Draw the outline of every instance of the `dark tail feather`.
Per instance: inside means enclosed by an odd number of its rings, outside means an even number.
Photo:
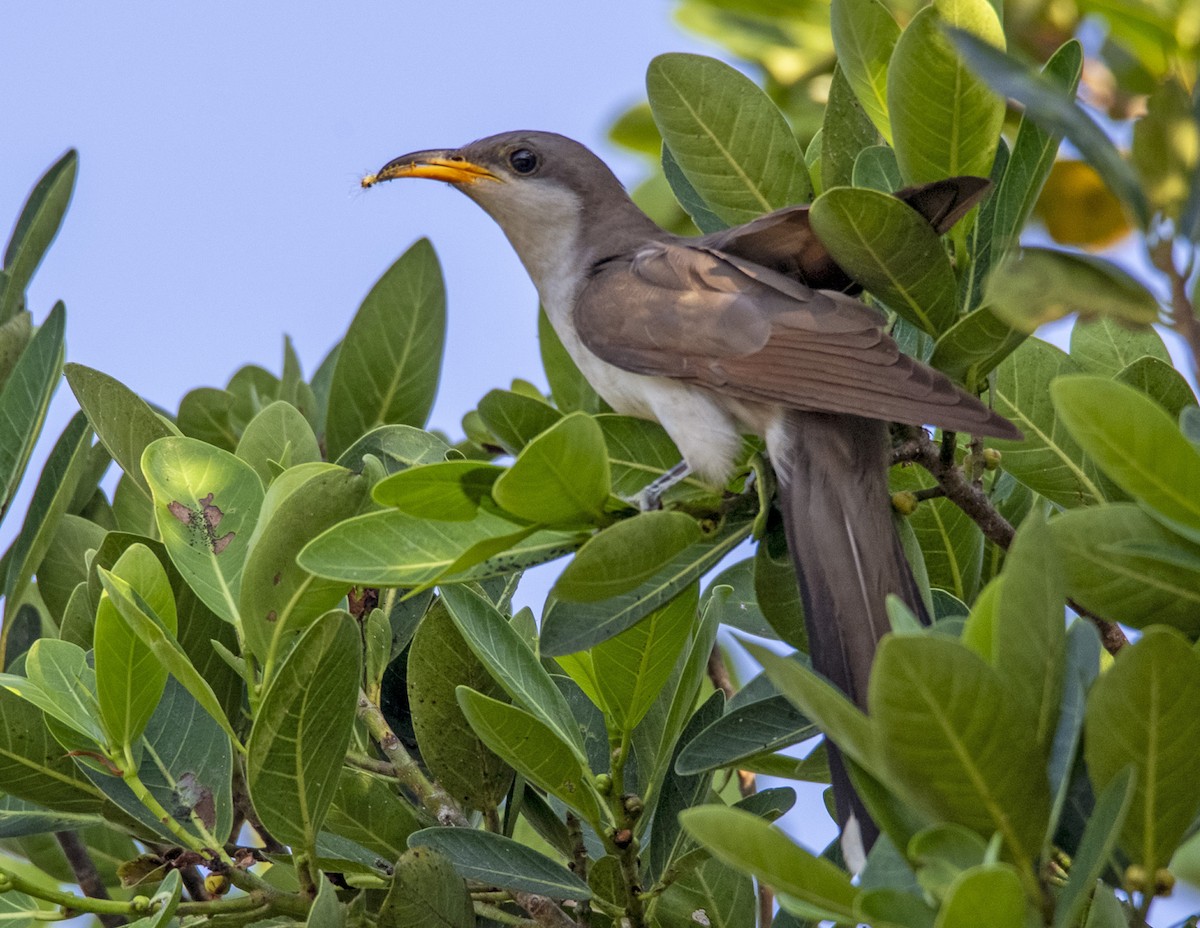
[[[781,433],[772,434],[768,449],[775,466],[787,538],[799,582],[813,667],[847,694],[861,708],[866,710],[868,679],[878,640],[891,629],[884,606],[887,594],[898,594],[924,623],[930,621],[892,522],[886,471],[888,426],[880,421],[846,415],[788,411]],[[852,787],[839,751],[830,744],[830,763],[837,813],[848,858],[855,855],[852,820],[857,823],[862,855],[868,851],[879,833]]]

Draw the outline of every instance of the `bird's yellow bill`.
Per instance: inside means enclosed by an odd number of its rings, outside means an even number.
[[[473,183],[483,179],[499,180],[490,170],[482,166],[465,160],[439,157],[433,157],[409,161],[401,158],[387,164],[378,173],[365,175],[360,183],[364,189],[384,181],[406,177],[432,179],[456,184]]]

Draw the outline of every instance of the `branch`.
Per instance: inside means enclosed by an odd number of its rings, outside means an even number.
[[[936,446],[923,429],[915,431],[892,450],[891,463],[917,463],[934,477],[942,494],[966,513],[979,527],[985,536],[1003,550],[1008,550],[1015,535],[1015,529],[996,508],[982,488],[968,480],[960,467],[952,461],[947,462],[944,452],[945,445]],[[1104,619],[1069,598],[1067,603],[1076,613],[1093,623],[1100,635],[1103,646],[1113,656],[1129,642],[1118,624]]]
[[[80,888],[86,897],[99,900],[111,900],[86,846],[76,831],[62,831],[54,833]],[[123,915],[112,912],[96,913],[104,928],[116,928],[127,923]]]
[[[1162,238],[1149,248],[1150,258],[1155,267],[1165,274],[1169,281],[1171,292],[1170,325],[1187,343],[1191,352],[1194,371],[1200,377],[1200,323],[1187,291],[1187,275],[1180,271],[1174,260],[1174,238]]]

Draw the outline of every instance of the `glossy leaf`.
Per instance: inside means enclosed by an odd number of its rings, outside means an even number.
[[[993,7],[985,0],[937,0],[914,15],[897,42],[888,67],[887,94],[895,151],[905,183],[914,184],[962,175],[989,176],[1004,116],[1005,101],[966,67],[942,30],[949,25],[975,36],[978,43],[988,47],[1004,45],[1003,32]]]
[[[794,136],[783,114],[758,86],[733,68],[714,59],[696,55],[673,53],[655,57],[647,70],[647,88],[654,117],[664,141],[694,189],[720,218],[731,224],[742,223],[774,209],[808,201],[811,197],[808,173]]]
[[[857,890],[846,873],[827,861],[811,854],[791,841],[784,833],[751,813],[715,805],[706,805],[684,811],[679,817],[683,827],[715,856],[731,866],[748,872],[777,891],[796,898],[818,913],[816,917],[832,921],[852,923],[856,921],[853,909]]]
[[[337,459],[336,464],[359,473],[363,472],[365,458],[370,455],[381,463],[385,473],[392,474],[411,466],[444,461],[451,447],[440,437],[424,430],[404,425],[387,425],[372,430],[361,437]]]
[[[599,824],[600,812],[587,767],[574,748],[551,728],[529,712],[460,687],[457,691],[458,702],[470,724],[489,748],[534,784],[548,791],[579,812],[588,823]]]
[[[76,364],[67,364],[64,369],[67,381],[100,440],[124,472],[146,495],[150,495],[150,487],[141,469],[142,455],[147,446],[157,439],[171,436],[174,432],[150,407],[147,403],[122,384],[104,373]]]
[[[1026,339],[1026,333],[1014,328],[999,318],[989,306],[983,306],[960,318],[937,339],[929,364],[971,389],[976,389],[984,383],[987,376]]]
[[[913,803],[937,819],[964,825],[986,836],[999,833],[1014,857],[1027,864],[1037,859],[1049,811],[1049,795],[1041,752],[1027,736],[1034,722],[1025,704],[1012,698],[1001,675],[956,641],[937,637],[886,638],[880,645],[871,679],[869,699],[873,721],[886,748],[887,766],[896,780],[903,784]],[[978,705],[990,706],[986,725],[979,724]]]
[[[1023,431],[1024,439],[1020,442],[993,440],[992,444],[1002,452],[1005,469],[1024,484],[1053,502],[1068,508],[1104,502],[1106,494],[1094,464],[1088,459],[1058,417],[1050,398],[1050,383],[1060,375],[1077,373],[1078,368],[1064,352],[1036,338],[1029,338],[999,367],[992,391],[996,410],[1007,417]]]
[[[41,563],[53,543],[61,521],[71,503],[78,484],[88,465],[91,433],[84,416],[78,413],[70,422],[51,450],[36,486],[23,523],[7,557],[7,570],[3,582],[5,622],[11,621],[17,607],[22,601],[35,569],[39,574],[39,589],[45,599],[41,577]]]
[[[574,653],[616,635],[668,601],[715,564],[749,535],[752,525],[748,520],[729,518],[718,531],[683,550],[655,575],[632,590],[596,603],[573,603],[551,598],[544,613],[540,646],[542,653],[551,656]]]
[[[378,919],[380,925],[410,928],[474,928],[476,923],[471,898],[463,881],[443,855],[429,848],[418,847],[409,849],[397,860],[391,885],[380,907]]]
[[[563,418],[563,414],[539,398],[512,391],[491,390],[478,403],[477,413],[479,418],[503,450],[516,455],[531,441]]]
[[[629,732],[641,721],[669,677],[695,623],[698,598],[697,585],[693,586],[621,633],[593,647],[591,656],[600,697],[611,731]]]
[[[1039,326],[1076,312],[1089,316],[1104,315],[1132,324],[1148,324],[1158,320],[1159,303],[1146,287],[1134,277],[1106,260],[1092,256],[1040,248],[1024,248],[1019,256],[1009,257],[997,266],[990,277],[984,298],[991,310],[1002,320],[1021,331],[1032,332]]]
[[[161,697],[167,680],[167,670],[135,632],[112,597],[105,594],[100,599],[96,613],[94,654],[98,702],[105,730],[112,746],[133,745],[144,729]],[[129,594],[136,593],[159,620],[166,632],[173,636],[177,627],[175,600],[166,574],[153,553],[143,545],[134,545],[127,550],[115,564],[111,576],[128,583]]]
[[[32,336],[0,391],[0,517],[7,512],[23,476],[31,453],[42,427],[50,401],[58,384],[64,350],[65,310],[61,302],[55,305],[45,321]]]
[[[789,699],[781,695],[771,695],[731,707],[725,714],[701,732],[683,748],[675,764],[676,770],[682,774],[691,774],[732,765],[757,755],[780,750],[816,736],[819,732],[814,724],[797,711]]]
[[[1184,437],[1174,422],[1158,404],[1133,388],[1106,378],[1085,375],[1057,380],[1050,388],[1056,411],[1076,441],[1119,486],[1138,500],[1154,518],[1196,542],[1200,542],[1200,502],[1193,489],[1200,485],[1200,452]]]
[[[876,189],[838,187],[824,192],[812,205],[810,219],[813,229],[839,264],[847,268],[857,280],[903,317],[935,337],[951,325],[955,314],[956,281],[947,253],[927,220],[905,203]]]
[[[268,486],[279,472],[294,465],[322,460],[321,450],[311,427],[303,415],[292,404],[280,400],[268,406],[255,416],[246,427],[236,448],[237,456],[252,466],[264,485]]]
[[[431,244],[422,238],[406,251],[377,282],[362,303],[340,347],[330,386],[325,436],[330,458],[336,458],[363,434],[380,425],[396,423],[423,427],[430,411],[439,378],[445,328],[445,291],[440,266]]]
[[[490,496],[492,486],[506,469],[486,462],[465,460],[451,460],[410,467],[394,474],[375,485],[371,495],[381,505],[392,506],[412,516],[443,521],[468,521],[476,515],[484,498]]]
[[[1115,380],[1132,387],[1147,395],[1165,409],[1172,419],[1178,420],[1187,407],[1196,408],[1197,398],[1182,374],[1168,363],[1151,356],[1143,356],[1120,371]]]
[[[1122,650],[1113,666],[1094,683],[1087,704],[1085,751],[1089,773],[1097,789],[1104,790],[1132,765],[1136,771],[1131,808],[1121,831],[1121,845],[1134,861],[1151,873],[1166,866],[1200,808],[1200,782],[1187,774],[1191,746],[1200,735],[1200,657],[1179,633],[1163,628],[1149,628],[1137,643]]]
[[[298,564],[315,575],[362,585],[388,587],[419,587],[441,579],[458,581],[493,576],[560,557],[574,550],[584,540],[577,533],[546,530],[529,533],[528,528],[484,509],[472,520],[457,522],[435,522],[392,510],[369,513],[341,522],[310,541],[298,554]],[[450,579],[445,573],[474,546],[495,540],[502,540],[501,549]]]
[[[462,638],[444,603],[438,603],[425,615],[417,629],[408,654],[406,682],[413,729],[420,747],[423,761],[447,792],[467,808],[483,810],[497,808],[510,788],[513,776],[511,768],[486,747],[472,730],[455,699],[455,690],[460,684],[495,699],[504,699],[504,690]]]
[[[1067,98],[1053,81],[1036,73],[987,42],[959,28],[949,32],[949,39],[973,69],[998,93],[1021,102],[1027,117],[1049,131],[1064,135],[1099,172],[1117,195],[1131,210],[1144,226],[1149,219],[1150,209],[1135,172],[1121,157],[1114,145],[1100,128],[1071,97]]]
[[[256,809],[267,828],[280,841],[310,849],[314,847],[324,816],[333,798],[355,715],[360,671],[360,645],[356,624],[346,612],[329,612],[304,632],[270,683],[260,703],[248,744],[247,784]]]
[[[557,899],[585,900],[591,897],[591,891],[574,873],[544,855],[502,835],[467,828],[440,827],[420,830],[409,837],[409,847],[432,847],[447,857],[462,877],[507,889],[542,895]]]
[[[936,928],[972,928],[979,923],[980,913],[986,911],[988,925],[997,928],[1023,928],[1028,924],[1026,899],[1019,875],[1012,866],[1005,864],[988,864],[965,871],[951,885],[937,917]]]
[[[26,678],[7,673],[0,674],[0,685],[41,709],[48,717],[97,744],[105,742],[99,719],[100,712],[96,702],[95,673],[88,664],[83,649],[74,644],[50,638],[43,638],[34,642],[25,657]]]
[[[536,437],[524,447],[511,467],[495,481],[491,493],[498,505],[518,517],[535,523],[552,524],[587,522],[603,518],[603,509],[609,495],[610,479],[607,455],[602,432],[593,418],[574,412]]]
[[[353,516],[369,505],[369,479],[333,464],[311,464],[303,468],[294,468],[275,481],[267,492],[246,559],[239,592],[238,607],[245,644],[260,661],[265,681],[293,638],[311,622],[335,606],[345,594],[347,583],[316,577],[297,564],[296,556],[311,537]]]
[[[831,5],[831,31],[838,62],[864,111],[884,139],[890,143],[892,138],[887,99],[887,70],[889,61],[901,31],[885,5],[877,0],[835,0]]]
[[[1171,364],[1171,358],[1161,337],[1153,327],[1147,326],[1135,328],[1121,324],[1108,315],[1093,319],[1080,319],[1072,326],[1069,353],[1083,373],[1112,377],[1143,357],[1150,357]]]
[[[74,149],[69,149],[39,180],[26,200],[4,253],[5,286],[0,290],[0,322],[10,320],[21,306],[28,284],[57,233],[71,198],[78,167],[78,155]]]
[[[442,599],[455,625],[467,644],[507,694],[549,726],[563,743],[569,745],[581,761],[586,760],[578,727],[567,701],[520,634],[487,599],[465,586],[455,586],[442,589]]]
[[[226,621],[237,622],[237,605],[246,554],[263,499],[263,485],[250,466],[233,455],[194,439],[174,437],[161,439],[148,446],[142,456],[142,468],[152,490],[158,527],[173,562],[201,600]]]
[[[660,510],[623,520],[596,534],[585,543],[560,575],[553,588],[553,594],[560,599],[572,602],[595,602],[625,593],[650,579],[687,548],[701,540],[701,531],[698,522],[686,513]]]

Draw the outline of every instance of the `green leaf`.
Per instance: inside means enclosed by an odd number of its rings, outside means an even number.
[[[591,656],[599,692],[611,732],[630,732],[641,721],[669,677],[695,623],[699,588],[695,584],[629,628],[594,647]]]
[[[347,583],[317,577],[297,564],[297,554],[313,536],[359,513],[369,502],[369,479],[335,465],[313,464],[291,469],[275,481],[267,491],[247,554],[237,603],[246,647],[259,659],[266,680],[287,650],[289,642],[311,622],[336,605],[346,593]]]
[[[33,643],[25,658],[26,678],[6,673],[0,675],[0,685],[35,705],[52,718],[99,745],[105,741],[99,721],[100,714],[95,695],[95,673],[88,664],[83,649],[67,642],[43,637]]]
[[[455,690],[460,684],[494,699],[504,698],[504,690],[463,639],[443,602],[439,602],[428,611],[418,627],[409,650],[407,665],[407,687],[413,730],[420,746],[423,761],[447,792],[467,808],[482,810],[495,809],[504,798],[512,783],[513,771],[480,741],[456,702]]]
[[[30,502],[22,527],[7,557],[7,572],[4,578],[4,598],[5,626],[11,620],[23,599],[35,569],[39,575],[39,591],[45,596],[41,565],[57,534],[62,519],[72,501],[78,484],[88,465],[91,435],[85,416],[76,413],[51,450]]]
[[[701,530],[696,520],[685,513],[661,510],[625,519],[598,533],[586,542],[559,577],[553,588],[553,595],[563,600],[575,602],[594,602],[625,593],[650,579],[684,550],[701,539]]]
[[[987,42],[959,28],[947,30],[950,41],[972,68],[999,94],[1016,100],[1024,106],[1025,117],[1040,125],[1047,131],[1065,136],[1097,171],[1113,191],[1132,211],[1144,227],[1150,219],[1150,208],[1135,171],[1122,157],[1103,131],[1074,100],[1074,95],[1066,96],[1054,80],[1036,73]]]
[[[176,424],[182,434],[207,442],[232,453],[237,446],[239,434],[232,421],[231,416],[235,403],[235,397],[229,391],[208,387],[201,387],[188,392],[181,400],[176,418]]]
[[[995,262],[1002,260],[1018,242],[1019,236],[1033,210],[1054,163],[1061,141],[1061,135],[1044,129],[1026,115],[1022,115],[1010,156],[1002,166],[999,152],[994,170],[1000,170],[995,191],[982,205],[977,225],[976,248],[970,276],[970,292],[965,304],[971,309],[981,295],[982,283]],[[1083,53],[1079,41],[1072,39],[1064,43],[1051,57],[1042,70],[1045,78],[1065,100],[1073,99],[1082,73]]]
[[[549,726],[564,743],[570,746],[581,762],[587,760],[578,725],[565,698],[519,633],[488,600],[467,586],[450,586],[441,590],[442,599],[455,625],[467,644],[507,694]]]
[[[336,788],[355,714],[360,672],[360,643],[356,623],[346,612],[334,611],[317,620],[305,632],[269,684],[258,710],[248,744],[247,781],[251,798],[265,826],[278,840],[312,850]]]
[[[985,0],[937,0],[914,15],[897,42],[888,66],[887,93],[895,150],[904,181],[913,184],[962,175],[989,176],[1006,110],[1004,100],[967,68],[945,35],[944,26],[956,27],[976,37],[979,45],[1004,47],[1004,35],[994,8]]]
[[[1048,751],[1058,723],[1063,685],[1063,670],[1066,653],[1066,632],[1064,619],[1065,579],[1053,532],[1036,509],[1021,526],[1007,552],[995,623],[993,665],[1025,704],[1036,724],[1030,734],[1043,751]]]
[[[541,399],[511,391],[493,390],[485,394],[478,404],[477,412],[484,425],[504,450],[515,456],[531,441],[563,418],[563,414]]]
[[[22,478],[34,445],[41,431],[49,404],[58,384],[64,349],[65,308],[59,301],[29,341],[0,392],[0,519],[8,511]]]
[[[892,142],[892,132],[887,103],[887,76],[888,64],[901,31],[885,5],[877,0],[835,0],[831,5],[831,31],[838,62],[864,111],[886,142]]]
[[[372,456],[382,464],[385,473],[392,474],[411,466],[446,460],[450,447],[442,438],[432,433],[411,426],[399,425],[387,425],[374,429],[360,438],[337,459],[336,464],[359,473],[363,472],[366,456]]]
[[[398,859],[390,888],[379,909],[378,928],[474,928],[476,922],[471,899],[464,882],[444,856],[431,849],[419,847],[407,851]]]
[[[388,861],[395,861],[406,849],[408,836],[423,826],[423,816],[397,792],[394,780],[344,765],[339,776],[337,788],[324,822],[325,830],[359,844]]]
[[[1068,879],[1059,896],[1055,911],[1053,928],[1068,928],[1076,924],[1098,881],[1112,862],[1112,855],[1133,800],[1135,780],[1133,768],[1125,768],[1111,780],[1096,801],[1073,859]]]
[[[702,233],[710,233],[725,229],[730,225],[712,211],[685,174],[668,146],[664,144],[661,147],[661,168],[670,190],[678,204]]]
[[[989,374],[1025,340],[1027,334],[1003,322],[989,306],[983,306],[960,318],[937,339],[929,364],[972,390],[982,385]]]
[[[576,875],[546,856],[502,835],[472,829],[449,827],[434,827],[415,832],[409,839],[410,847],[430,847],[447,856],[460,876],[502,888],[547,896],[554,899],[585,900],[591,898],[591,891]]]
[[[1012,866],[1005,864],[989,864],[968,869],[956,879],[942,904],[934,928],[972,928],[979,924],[980,913],[986,911],[988,925],[997,928],[1023,928],[1028,922],[1027,903],[1019,875]]]
[[[814,231],[840,265],[846,268],[860,283],[906,319],[935,337],[953,324],[956,310],[955,297],[957,285],[949,258],[937,234],[917,211],[892,195],[865,188],[839,187],[827,190],[813,204],[809,216]]]
[[[781,656],[763,647],[744,641],[743,646],[759,662],[767,676],[781,694],[794,704],[805,717],[813,721],[836,741],[840,749],[868,772],[883,771],[883,758],[871,720],[839,690],[794,655],[790,657]]]
[[[877,654],[870,685],[869,704],[882,743],[887,745],[886,760],[893,779],[903,785],[913,804],[940,820],[960,824],[988,837],[998,832],[1017,861],[1028,867],[1037,859],[1050,805],[1042,752],[1027,735],[1036,723],[1022,701],[1013,698],[998,672],[958,642],[944,637],[885,637]],[[987,725],[978,725],[978,705],[990,706]]]
[[[439,262],[429,241],[421,238],[388,269],[363,301],[341,345],[330,385],[325,437],[330,458],[336,458],[363,434],[379,425],[397,423],[423,427],[431,409],[438,382],[445,335],[445,291]]]
[[[534,784],[548,791],[579,812],[586,821],[597,827],[600,821],[600,810],[587,765],[579,758],[579,748],[566,741],[553,729],[525,710],[482,695],[464,687],[457,688],[458,702],[470,724],[489,748]]]
[[[707,924],[713,928],[755,928],[756,897],[753,882],[749,875],[718,860],[709,859],[690,870],[671,883],[656,902],[653,911],[657,925]]]
[[[1050,388],[1056,411],[1076,441],[1119,486],[1138,500],[1157,520],[1194,541],[1200,542],[1200,501],[1192,489],[1200,485],[1200,452],[1184,437],[1177,426],[1158,404],[1133,388],[1106,378],[1084,375],[1057,380]]]
[[[1159,305],[1152,293],[1138,280],[1112,263],[1093,256],[1039,248],[1024,248],[1019,255],[1011,256],[998,264],[989,279],[984,298],[988,306],[1001,320],[1026,333],[1032,332],[1039,326],[1076,312],[1090,316],[1109,316],[1127,323],[1143,325],[1158,321]]]
[[[19,358],[27,346],[33,334],[32,317],[28,311],[21,311],[0,325],[0,386],[7,382]],[[0,275],[0,286],[5,278]],[[0,300],[4,294],[0,289]]]
[[[1078,319],[1072,327],[1070,339],[1070,355],[1084,373],[1113,377],[1141,358],[1148,357],[1170,364],[1171,358],[1162,339],[1152,326],[1134,328],[1120,324],[1108,315],[1093,319]]]
[[[1121,845],[1134,861],[1151,874],[1166,866],[1200,808],[1200,782],[1186,774],[1192,746],[1200,735],[1200,658],[1181,635],[1167,628],[1149,627],[1137,643],[1121,650],[1113,666],[1098,678],[1090,691],[1087,708],[1085,753],[1090,776],[1097,789],[1104,790],[1130,765],[1136,770],[1132,805],[1121,832]]]
[[[0,323],[13,317],[22,304],[28,284],[58,231],[70,200],[77,172],[78,158],[75,149],[69,149],[39,180],[30,194],[18,219],[4,254],[5,285],[0,291]]]
[[[443,521],[467,521],[475,517],[483,500],[491,494],[492,487],[505,468],[485,462],[466,460],[451,460],[409,467],[382,480],[372,489],[372,497],[381,505],[392,506],[412,516]]]
[[[309,573],[358,585],[389,587],[418,587],[440,580],[457,582],[510,573],[514,570],[560,557],[574,550],[583,540],[577,533],[545,530],[530,534],[528,528],[483,509],[472,520],[463,522],[436,522],[391,510],[368,513],[339,523],[306,544],[296,562]],[[504,541],[500,552],[450,578],[444,577],[448,570],[476,545],[499,539]]]
[[[715,608],[718,622],[736,629],[767,638],[779,638],[778,634],[767,621],[757,601],[755,591],[755,557],[748,557],[727,567],[708,580],[708,584],[701,596],[701,609]]]
[[[849,923],[855,923],[854,901],[858,891],[850,881],[849,875],[824,859],[817,857],[795,844],[781,831],[751,813],[722,806],[708,805],[686,810],[679,815],[682,826],[716,857],[731,866],[749,873],[779,892],[796,898],[812,909],[818,918]]]
[[[999,367],[992,392],[996,410],[1008,418],[1024,432],[1023,442],[992,440],[992,444],[1003,453],[1004,469],[1031,489],[1057,504],[1068,508],[1096,504],[1105,500],[1106,494],[1094,464],[1088,459],[1056,414],[1050,395],[1050,383],[1061,375],[1077,373],[1078,368],[1063,351],[1037,338],[1029,338]]]
[[[711,58],[688,54],[671,53],[654,58],[647,71],[647,87],[651,108],[664,141],[692,186],[717,216],[732,225],[742,223],[777,208],[808,201],[812,196],[808,173],[796,139],[782,113],[758,86],[730,66]]]
[[[980,585],[984,539],[977,525],[960,507],[945,499],[933,499],[922,502],[915,512],[904,520],[912,529],[921,548],[930,586],[949,592],[961,601],[968,602],[974,599]],[[890,478],[893,489],[915,491],[935,484],[931,478],[914,468],[893,468]]]
[[[539,307],[538,322],[538,335],[541,360],[555,405],[565,414],[577,411],[592,414],[599,412],[603,405],[601,399],[579,370],[549,320],[544,308]]]
[[[154,598],[146,597],[124,577],[100,568],[98,572],[105,594],[101,606],[107,601],[115,608],[119,618],[153,656],[164,676],[168,672],[189,692],[196,701],[220,726],[234,744],[240,744],[219,700],[205,676],[199,671],[177,639],[172,619],[176,618],[176,605],[173,595],[169,601],[162,590],[157,587],[155,572],[144,556],[138,556],[134,562],[143,576],[133,575],[135,581],[150,580],[150,588],[145,592],[154,592]],[[98,636],[103,633],[97,618]],[[139,544],[128,550],[145,549]],[[156,604],[153,599],[162,600]]]
[[[290,403],[280,400],[266,407],[247,425],[236,448],[236,455],[251,465],[260,478],[264,486],[268,486],[281,470],[301,463],[322,461],[322,455],[317,439],[305,417]]]
[[[613,493],[625,499],[630,499],[681,460],[682,455],[664,429],[657,423],[646,420],[612,414],[605,414],[595,417],[603,433],[608,452]],[[664,497],[665,504],[686,500],[715,500],[713,489],[690,476],[669,489]]]
[[[683,550],[655,575],[628,592],[594,603],[578,603],[552,598],[547,605],[543,618],[540,647],[543,654],[552,656],[575,653],[614,636],[673,598],[693,581],[712,567],[749,535],[753,523],[749,519],[731,517],[714,533]]]
[[[741,761],[798,744],[819,734],[815,725],[796,710],[790,700],[779,694],[731,705],[726,714],[705,729],[682,749],[674,767],[680,774],[691,774],[734,765]]]
[[[167,679],[167,669],[134,631],[110,595],[104,595],[99,600],[95,626],[95,666],[97,694],[101,716],[110,744],[117,746],[132,746],[140,736],[161,698]],[[101,569],[101,578],[114,577],[126,582],[130,594],[136,593],[172,637],[178,628],[175,601],[166,573],[153,553],[143,545],[133,545],[120,557],[111,574]]]
[[[1065,512],[1050,523],[1066,572],[1068,593],[1080,605],[1109,619],[1139,628],[1156,623],[1172,625],[1190,636],[1200,635],[1200,548],[1172,533],[1134,504],[1118,504]]]
[[[194,439],[172,436],[154,441],[142,454],[142,468],[154,496],[156,523],[173,562],[200,599],[227,622],[238,622],[238,597],[248,546],[258,518],[263,499],[263,485],[251,467],[233,455]]]
[[[860,152],[880,142],[880,135],[854,93],[840,64],[835,66],[822,126],[821,141],[821,155],[822,189],[827,191],[832,187],[851,184],[856,160]]]
[[[498,505],[522,519],[544,524],[588,522],[602,519],[610,488],[610,478],[607,453],[602,432],[593,418],[583,413],[572,413],[536,437],[524,447],[511,467],[495,481],[491,492]]]
[[[338,902],[337,893],[332,882],[326,879],[321,879],[317,894],[305,923],[306,928],[344,928],[346,921],[346,909]]]
[[[1153,357],[1143,356],[1117,373],[1116,380],[1133,387],[1151,398],[1166,410],[1172,418],[1178,420],[1185,409],[1189,407],[1196,408],[1197,398],[1181,373],[1168,363]]]
[[[42,711],[33,703],[18,696],[6,686],[0,686],[0,778],[6,793],[63,814],[76,815],[94,815],[100,813],[105,803],[104,795],[82,773],[71,757],[65,756],[61,745],[51,736],[44,723]]]
[[[63,368],[67,381],[100,440],[125,473],[146,495],[150,495],[150,486],[141,469],[141,458],[147,446],[157,439],[172,436],[172,430],[143,400],[122,384],[105,374],[78,364],[68,364]]]

